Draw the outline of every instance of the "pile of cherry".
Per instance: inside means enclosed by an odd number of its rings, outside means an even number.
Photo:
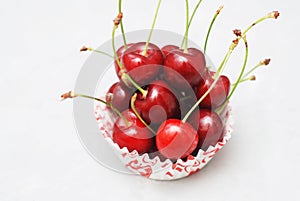
[[[174,45],[170,45],[160,48],[150,42],[146,50],[146,43],[140,42],[133,44],[129,44],[125,50],[124,45],[118,49],[117,54],[118,58],[115,62],[116,73],[121,80],[110,87],[106,95],[106,102],[115,110],[119,111],[122,115],[118,115],[114,124],[112,138],[121,148],[126,147],[130,152],[136,150],[139,154],[148,153],[156,153],[161,157],[175,160],[180,158],[183,159],[189,155],[196,155],[200,149],[205,150],[210,146],[215,146],[219,140],[223,139],[223,121],[215,111],[218,108],[226,101],[230,88],[230,80],[222,74],[213,88],[195,109],[190,110],[196,103],[207,91],[214,81],[215,72],[210,71],[206,66],[205,55],[199,49],[191,48],[184,50]]]
[[[255,80],[254,76],[248,77],[257,67],[269,64],[269,59],[261,62],[247,73],[244,73],[248,57],[248,46],[246,34],[252,27],[267,19],[277,19],[279,15],[278,11],[271,12],[251,24],[245,31],[235,30],[236,39],[232,41],[228,52],[216,73],[207,67],[205,55],[201,50],[194,48],[188,48],[188,31],[194,15],[201,1],[200,0],[194,10],[193,15],[189,17],[188,0],[186,0],[186,7],[187,19],[185,36],[181,46],[169,45],[160,48],[156,45],[149,42],[151,37],[161,0],[159,2],[147,42],[130,43],[126,42],[122,23],[121,0],[119,0],[119,14],[114,20],[114,25],[112,33],[112,44],[114,55],[114,65],[119,81],[111,86],[106,94],[106,101],[86,95],[76,94],[69,92],[60,96],[64,98],[84,97],[99,101],[107,105],[115,115],[115,119],[112,134],[112,139],[121,148],[125,147],[131,152],[135,150],[140,154],[148,153],[150,157],[158,156],[162,159],[169,159],[173,161],[185,158],[190,155],[196,156],[200,149],[206,151],[210,146],[214,146],[223,139],[225,119],[222,119],[220,114],[225,110],[227,104],[238,84],[248,80]],[[243,39],[245,46],[245,55],[243,67],[238,78],[232,86],[227,76],[221,74],[230,55],[237,45]],[[116,52],[115,48],[114,36],[119,24],[121,27],[124,44]],[[212,20],[210,28],[222,8],[220,7]],[[95,50],[84,46],[80,51]],[[204,49],[206,49],[206,43],[210,32],[209,28],[206,39]],[[106,53],[98,51],[103,54],[110,56]]]

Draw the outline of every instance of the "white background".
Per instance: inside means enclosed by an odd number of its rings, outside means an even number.
[[[58,97],[61,93],[73,88],[78,74],[89,53],[79,53],[79,48],[85,44],[96,48],[111,37],[112,19],[117,15],[117,1],[85,0],[61,1],[15,0],[6,1],[0,0],[0,90],[1,94],[0,117],[0,201],[67,200],[86,200],[90,201],[103,200],[233,200],[290,200],[299,200],[298,189],[300,185],[299,164],[299,90],[299,26],[297,1],[262,1],[204,0],[197,15],[190,31],[190,38],[202,45],[209,21],[220,4],[225,6],[214,27],[208,49],[208,53],[216,65],[221,61],[233,37],[231,30],[237,28],[245,28],[256,19],[273,10],[278,10],[282,13],[277,21],[269,20],[249,32],[248,37],[250,49],[249,66],[254,65],[263,58],[272,58],[271,65],[256,72],[257,82],[242,84],[233,98],[235,129],[232,139],[207,167],[200,172],[188,178],[172,182],[160,182],[148,180],[142,177],[119,174],[103,167],[92,159],[83,148],[76,134],[72,111],[72,101],[60,102]],[[126,32],[150,27],[157,1],[141,0],[125,0],[124,5],[124,20]],[[180,33],[184,33],[184,1],[174,0],[163,0],[156,27]],[[233,56],[227,67],[227,73],[233,80],[241,68],[243,51],[242,45]],[[190,0],[191,6],[196,4],[196,0]]]

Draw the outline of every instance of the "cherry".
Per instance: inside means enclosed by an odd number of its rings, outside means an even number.
[[[196,98],[195,94],[193,90],[189,91],[184,91],[179,94],[179,99],[180,109],[181,115],[182,117],[187,114],[187,113],[193,106],[194,105],[195,105],[197,101],[197,96]]]
[[[148,128],[140,121],[132,110],[129,109],[122,112],[123,117],[128,121],[126,122],[120,117],[117,118],[114,124],[113,130],[113,134],[112,138],[114,142],[118,144],[120,148],[127,147],[127,149],[131,152],[134,150],[138,151],[139,155],[150,151],[152,148],[154,144],[154,139],[152,134]]]
[[[149,43],[149,44],[146,51],[144,51],[145,49],[146,43],[144,42],[141,42],[134,44],[126,50],[121,58],[121,61],[124,67],[124,68],[128,73],[137,83],[141,85],[148,84],[150,81],[155,79],[155,78],[158,74],[160,69],[159,67],[163,64],[164,60],[163,54],[161,50],[155,45],[151,43]]]
[[[225,101],[228,95],[230,88],[230,81],[228,77],[223,75],[221,75],[219,79],[208,95],[206,96],[200,104],[200,108],[217,108],[221,106]],[[210,72],[208,76],[206,78],[203,84],[198,87],[195,88],[195,93],[198,99],[200,99],[206,92],[210,87],[214,81],[213,75],[214,77],[215,73],[216,72]]]
[[[198,143],[198,136],[197,132],[189,123],[183,122],[178,119],[168,119],[160,126],[157,132],[156,137],[156,145],[161,154],[166,157],[170,159],[177,159],[186,157],[192,153],[196,147]]]
[[[130,99],[132,94],[132,91],[122,84],[120,83],[122,82],[116,82],[110,87],[106,95],[106,102],[111,104],[118,110],[122,112],[123,111],[129,108]]]
[[[204,54],[199,50],[195,48],[188,48],[186,52],[182,50],[176,49],[172,51],[167,55],[165,60],[164,65],[172,70],[164,71],[167,81],[175,87],[180,88],[185,88],[188,86],[184,83],[187,81],[191,86],[199,86],[203,80],[203,77],[206,70],[206,63]],[[182,77],[185,79],[183,81]],[[180,74],[181,76],[177,75]]]
[[[147,86],[147,96],[142,96],[144,95],[138,92],[134,105],[137,111],[145,121],[148,124],[160,124],[166,120],[166,119],[178,117],[180,116],[180,111],[178,111],[179,107],[179,103],[175,95],[170,88],[164,81],[160,80],[154,80],[151,84]]]
[[[161,162],[162,162],[166,160],[168,159],[160,153],[157,148],[155,144],[152,149],[151,149],[149,154],[149,158],[154,159],[156,157],[158,157]]]
[[[161,49],[165,57],[171,52],[175,50],[179,49],[179,47],[174,45],[167,45],[161,48]]]
[[[210,110],[206,109],[202,109],[198,111],[197,111],[192,114],[188,120],[189,123],[197,130],[199,137],[199,142],[196,151],[197,151],[197,153],[200,148],[205,151],[206,150],[207,150],[210,145],[215,146],[219,140],[223,137],[222,132],[223,134],[223,128],[224,126],[222,121],[218,114]]]

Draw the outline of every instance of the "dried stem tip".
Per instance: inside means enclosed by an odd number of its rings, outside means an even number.
[[[274,11],[270,13],[267,15],[271,18],[277,19],[279,17],[280,13],[278,11]]]
[[[85,46],[83,46],[80,50],[80,52],[86,51],[90,50],[90,48]]]
[[[62,95],[61,96],[62,100],[63,100],[70,98],[74,98],[75,96],[75,94],[71,91],[70,91]]]
[[[217,15],[219,15],[221,11],[224,7],[223,5],[221,6],[220,6],[216,12]]]
[[[123,13],[121,12],[120,12],[117,17],[113,20],[115,26],[118,26],[120,23],[123,17]]]
[[[253,81],[257,80],[256,79],[255,75],[252,75],[249,79],[249,80]]]
[[[241,37],[242,35],[242,33],[240,29],[237,29],[233,30],[233,32],[237,37]]]
[[[237,38],[234,40],[233,40],[229,48],[229,49],[231,52],[235,49],[239,42],[239,39]]]
[[[262,61],[259,63],[262,65],[268,65],[270,63],[271,59],[266,59]]]
[[[239,41],[240,40],[236,39],[231,42],[234,43],[236,45],[238,45]]]

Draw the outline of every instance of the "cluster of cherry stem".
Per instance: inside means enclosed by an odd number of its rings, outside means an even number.
[[[260,62],[252,68],[246,73],[245,72],[246,67],[248,59],[248,43],[246,37],[247,32],[256,25],[267,19],[274,18],[275,20],[279,16],[279,12],[274,11],[253,22],[248,28],[243,31],[237,29],[232,32],[236,35],[236,39],[231,42],[228,52],[225,55],[216,72],[214,77],[214,81],[206,92],[196,103],[188,112],[182,120],[185,123],[189,117],[192,113],[212,90],[215,86],[225,68],[226,64],[230,57],[232,53],[242,38],[245,46],[245,53],[244,58],[243,65],[240,72],[238,77],[234,84],[232,84],[232,88],[227,98],[223,104],[218,108],[217,113],[221,113],[226,106],[228,102],[237,88],[238,84],[250,80],[255,80],[255,76],[247,77],[255,70],[261,66],[268,65],[271,59],[266,59]],[[121,75],[120,75],[125,84],[129,85],[128,81],[139,91],[141,92],[144,97],[148,93],[138,85],[128,74],[121,63],[116,51],[115,44],[115,32],[120,24],[124,46],[125,50],[128,48],[124,30],[123,20],[122,5],[122,0],[119,0],[118,8],[119,12],[118,16],[113,20],[114,24],[112,32],[112,47],[114,56],[102,51],[91,48],[86,46],[82,47],[80,51],[91,51],[102,54],[115,59],[120,69]],[[200,0],[196,5],[190,18],[189,13],[189,4],[188,0],[185,1],[186,11],[186,27],[184,37],[181,44],[180,48],[183,49],[184,53],[188,53],[188,32],[194,17],[202,1]],[[121,117],[126,124],[129,125],[129,123],[126,119],[113,105],[102,100],[97,98],[81,94],[76,94],[71,91],[60,96],[63,100],[69,98],[82,97],[96,100],[106,105],[112,109],[117,115]],[[161,4],[161,0],[159,0],[154,17],[149,35],[142,55],[146,56],[148,47],[154,28],[158,14],[159,9]],[[212,19],[207,32],[205,40],[204,49],[204,54],[206,53],[208,41],[213,25],[216,19],[220,12],[223,8],[223,6],[220,6],[215,13]],[[149,126],[146,123],[138,113],[135,108],[134,103],[136,99],[137,94],[134,94],[131,99],[131,107],[134,112],[144,125],[148,127],[151,132],[155,133],[153,129]]]

